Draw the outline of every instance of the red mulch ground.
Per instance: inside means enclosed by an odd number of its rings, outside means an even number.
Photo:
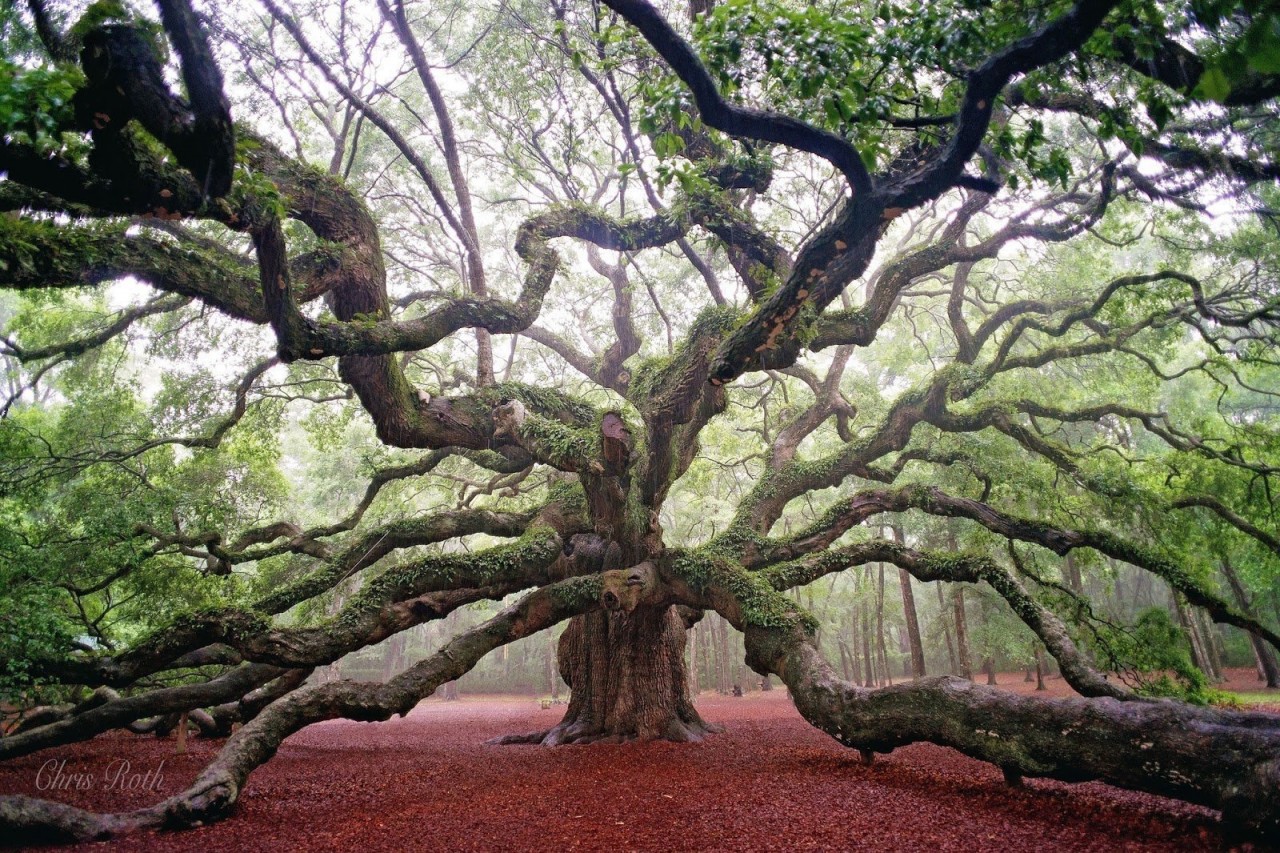
[[[1075,785],[1030,779],[1021,791],[1005,787],[999,770],[944,748],[921,743],[881,757],[869,768],[800,718],[781,689],[740,698],[704,696],[697,705],[707,719],[727,724],[728,731],[701,744],[596,745],[572,747],[486,746],[482,741],[499,734],[548,727],[564,709],[541,710],[529,699],[469,697],[451,704],[429,699],[404,719],[374,725],[340,721],[315,725],[288,739],[273,760],[252,775],[234,818],[182,833],[148,833],[111,843],[111,850],[563,850],[911,850],[1018,851],[1221,850],[1214,811],[1094,783]],[[36,793],[37,772],[50,758],[67,761],[63,773],[95,774],[92,788],[58,793],[58,799],[101,810],[127,810],[182,790],[221,744],[193,738],[188,755],[174,756],[172,742],[114,732],[73,747],[55,749],[0,765],[0,793]],[[115,759],[128,759],[135,774],[163,766],[160,792],[108,790],[104,776]],[[1002,686],[1025,692],[1021,676],[1002,675]],[[1256,691],[1256,683],[1240,672],[1231,687]],[[1051,693],[1062,694],[1066,685],[1054,680]]]

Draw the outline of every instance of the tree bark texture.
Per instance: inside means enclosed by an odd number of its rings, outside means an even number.
[[[597,611],[572,619],[561,637],[558,650],[559,672],[572,691],[567,713],[558,725],[547,731],[498,738],[498,743],[540,743],[544,745],[642,740],[701,741],[707,734],[720,729],[703,721],[689,700],[684,655],[687,629],[674,606],[641,607],[631,612]]]
[[[928,741],[998,765],[1011,777],[1046,777],[1076,782],[1095,779],[1222,809],[1224,831],[1229,837],[1280,842],[1280,724],[1274,715],[1223,711],[1169,701],[1121,700],[1109,697],[1052,700],[1019,695],[952,677],[930,678],[877,690],[864,689],[839,679],[800,628],[746,628],[748,661],[756,670],[776,672],[789,687],[798,709],[807,720],[850,748],[884,753],[916,741]]]

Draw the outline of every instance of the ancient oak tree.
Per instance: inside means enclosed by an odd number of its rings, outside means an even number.
[[[88,838],[222,818],[287,735],[322,719],[386,720],[468,672],[489,652],[564,622],[556,663],[573,696],[560,725],[504,740],[553,744],[633,739],[699,740],[713,731],[689,699],[685,633],[712,610],[742,632],[750,668],[783,680],[804,718],[865,756],[928,740],[999,765],[1010,778],[1095,779],[1212,806],[1240,837],[1280,839],[1280,729],[1275,718],[1151,697],[1151,634],[1109,618],[1080,577],[1133,571],[1161,588],[1190,624],[1247,631],[1262,661],[1280,644],[1273,613],[1280,543],[1272,497],[1280,464],[1280,252],[1275,241],[1280,17],[1264,3],[1083,0],[796,3],[781,0],[423,3],[406,0],[124,4],[32,1],[3,6],[0,99],[0,279],[6,385],[0,432],[0,565],[5,695],[44,700],[0,744],[2,759],[128,727],[164,731],[187,719],[228,740],[192,788],[136,813],[95,814],[40,799],[0,797],[0,827]],[[960,617],[969,584],[1053,660],[1080,699],[1032,699],[942,676],[873,690],[842,679],[825,659],[819,622],[789,591],[876,563],[900,569],[905,583],[951,583]],[[315,669],[476,603],[521,596],[383,682],[307,680]],[[912,666],[926,666],[915,625]]]

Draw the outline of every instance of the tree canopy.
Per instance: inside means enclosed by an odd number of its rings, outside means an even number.
[[[192,788],[141,812],[103,816],[27,797],[0,797],[0,825],[90,837],[220,818],[287,734],[323,719],[387,720],[473,668],[488,652],[566,621],[557,664],[574,697],[559,727],[510,739],[552,744],[622,738],[696,740],[712,732],[686,695],[685,631],[712,612],[741,632],[749,667],[782,678],[806,720],[868,757],[920,739],[947,745],[1021,776],[1100,780],[1213,806],[1241,837],[1280,837],[1280,728],[1274,717],[1213,708],[1167,613],[1110,607],[1104,593],[1131,576],[1156,584],[1187,626],[1232,625],[1269,661],[1280,646],[1280,537],[1272,488],[1280,468],[1280,240],[1276,239],[1280,10],[1255,0],[803,3],[775,0],[438,3],[331,0],[221,4],[29,1],[0,10],[0,315],[6,384],[0,428],[0,692],[29,718],[0,742],[0,759],[187,713],[228,742]],[[837,673],[823,620],[792,591],[878,563],[919,582],[946,582],[982,595],[989,655],[1043,648],[1082,699],[1032,700],[944,675],[876,689]],[[306,682],[314,669],[480,602],[504,604],[401,673],[382,681]]]

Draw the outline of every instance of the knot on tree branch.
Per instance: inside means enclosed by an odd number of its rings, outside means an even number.
[[[493,413],[494,427],[493,436],[495,441],[504,438],[518,440],[520,429],[526,421],[527,411],[523,403],[518,400],[513,399],[507,401],[495,408]]]
[[[607,610],[629,614],[642,605],[655,606],[665,601],[665,589],[660,580],[658,572],[653,563],[646,561],[628,568],[603,572],[602,579],[601,605]]]

